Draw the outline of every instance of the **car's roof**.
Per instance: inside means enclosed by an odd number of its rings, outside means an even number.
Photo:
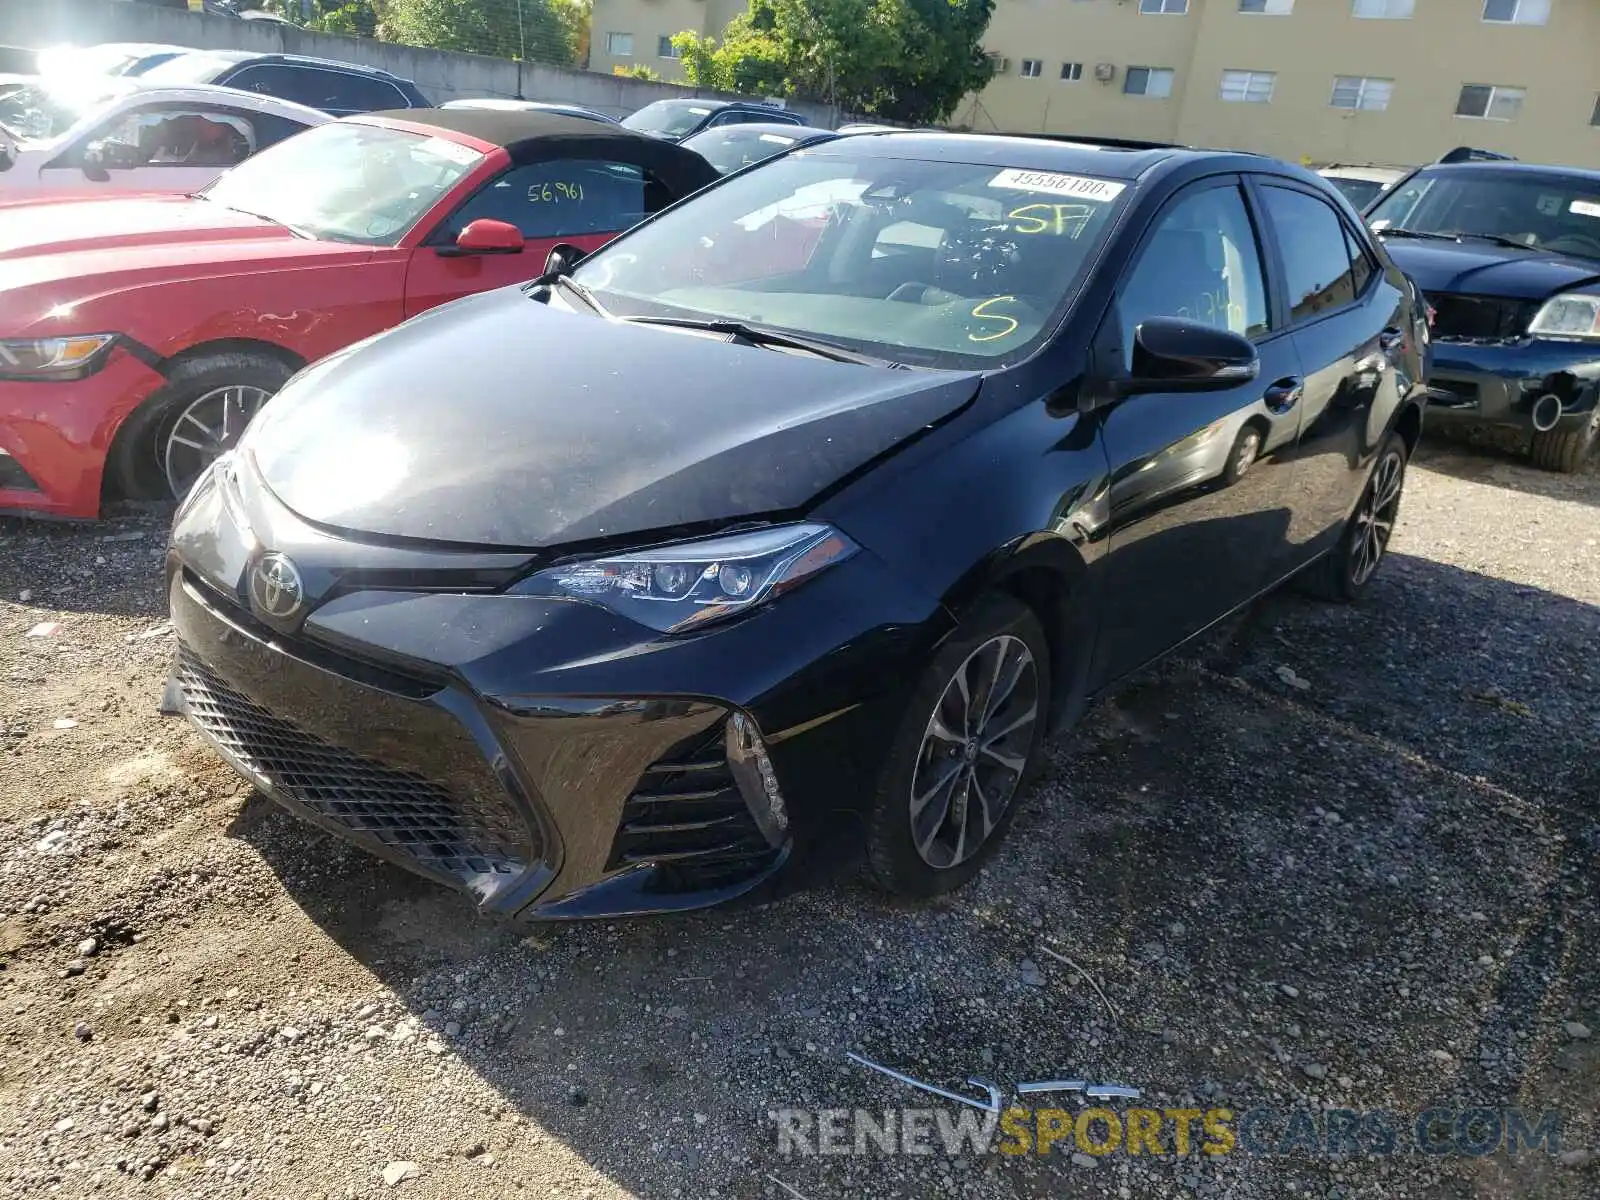
[[[344,118],[347,122],[407,125],[441,131],[504,149],[516,165],[568,157],[612,159],[633,164],[654,174],[673,189],[685,193],[713,181],[718,175],[706,160],[690,149],[616,125],[546,110],[452,109],[432,108],[377,111]]]
[[[974,163],[994,162],[998,165],[1027,170],[1076,173],[1134,181],[1158,165],[1189,160],[1225,158],[1237,160],[1242,170],[1246,163],[1268,163],[1289,176],[1301,174],[1298,167],[1238,151],[1204,150],[1144,143],[1108,144],[1034,135],[962,133],[934,131],[850,132],[837,143],[830,143],[819,152],[832,154],[839,143],[848,143],[848,152]]]
[[[1473,175],[1526,175],[1534,177],[1558,176],[1581,179],[1600,185],[1600,170],[1573,166],[1507,161],[1473,161],[1469,162],[1428,164],[1420,169],[1430,175],[1450,174]]]
[[[1382,183],[1392,182],[1409,173],[1410,168],[1388,167],[1373,165],[1352,165],[1334,164],[1318,169],[1318,174],[1331,178],[1340,178]]]
[[[702,130],[685,139],[686,142],[715,135],[726,136],[745,134],[775,136],[796,140],[814,140],[842,136],[834,131],[812,126],[781,122],[766,123],[760,122],[746,122],[731,125],[717,126]]]
[[[616,118],[579,104],[566,102],[550,102],[498,97],[466,97],[451,100],[441,104],[439,108],[453,111],[462,109],[519,112],[548,112],[578,115],[587,114],[594,119],[614,123]]]
[[[331,68],[395,80],[401,79],[389,71],[353,62],[301,55],[281,53],[218,49],[185,49],[185,55],[193,55],[231,63],[258,62]]]

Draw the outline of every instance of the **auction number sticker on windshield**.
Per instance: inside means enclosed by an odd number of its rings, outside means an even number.
[[[1600,218],[1600,203],[1593,201],[1577,199],[1571,202],[1569,208],[1572,213],[1589,217],[1595,217]]]
[[[1126,184],[1101,179],[1051,172],[1008,169],[1002,171],[989,181],[990,187],[1046,193],[1102,202],[1112,202],[1125,188]]]

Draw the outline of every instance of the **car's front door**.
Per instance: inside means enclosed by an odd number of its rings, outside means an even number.
[[[168,103],[139,105],[108,118],[74,140],[40,170],[40,185],[53,192],[149,191],[184,194],[202,189],[224,171],[253,154],[265,141],[256,115],[238,109]]]
[[[1177,194],[1155,219],[1121,284],[1098,344],[1112,347],[1123,371],[1130,370],[1133,340],[1141,321],[1158,316],[1188,318],[1240,333],[1255,343],[1261,364],[1257,379],[1215,391],[1131,395],[1097,410],[1111,472],[1106,593],[1108,601],[1093,672],[1097,684],[1123,674],[1202,629],[1261,590],[1289,532],[1291,496],[1285,465],[1297,433],[1301,369],[1292,338],[1274,324],[1269,298],[1266,261],[1249,202],[1238,177],[1229,177],[1192,184]]]
[[[557,244],[568,243],[590,252],[665,204],[664,188],[633,164],[592,159],[564,159],[513,166],[484,185],[441,222],[414,252],[407,277],[406,310],[408,316],[466,295],[526,281],[542,274],[547,253]],[[515,225],[526,239],[523,251],[515,254],[462,254],[455,246],[456,237],[469,223],[481,219],[492,219]]]
[[[1300,499],[1295,507],[1279,575],[1283,575],[1333,545],[1363,490],[1368,465],[1386,430],[1386,416],[1399,408],[1397,364],[1403,363],[1411,331],[1406,296],[1379,271],[1365,238],[1322,197],[1287,180],[1255,176],[1256,191],[1280,259],[1288,317],[1306,380],[1295,459]]]

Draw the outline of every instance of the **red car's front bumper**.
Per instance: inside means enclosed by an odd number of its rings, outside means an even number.
[[[93,518],[99,514],[102,478],[107,454],[118,425],[165,380],[160,373],[120,346],[97,373],[74,382],[24,382],[0,380],[0,448],[12,461],[0,456],[0,511],[71,518]]]

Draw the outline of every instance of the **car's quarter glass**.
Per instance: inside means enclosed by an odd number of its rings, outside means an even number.
[[[581,265],[575,276],[620,313],[730,320],[827,338],[908,364],[952,368],[993,366],[1022,359],[1049,333],[1113,216],[1126,185],[1115,180],[1058,172],[1022,170],[999,163],[943,163],[856,155],[846,140],[795,152],[709,191],[700,203],[673,211],[642,227],[624,244]]]
[[[1238,177],[1193,184],[1177,194],[1156,220],[1118,289],[1116,304],[1100,339],[1122,373],[1132,376],[1138,327],[1155,317],[1177,317],[1235,333],[1253,341],[1260,359],[1259,372],[1231,387],[1200,394],[1178,394],[1157,389],[1127,398],[1104,413],[1103,434],[1109,457],[1122,465],[1111,481],[1108,587],[1118,596],[1121,616],[1104,627],[1097,648],[1095,678],[1109,678],[1141,665],[1149,656],[1153,632],[1164,646],[1181,640],[1266,586],[1269,564],[1281,558],[1289,529],[1288,472],[1279,469],[1281,459],[1292,454],[1298,427],[1299,361],[1290,339],[1272,334],[1265,264],[1257,232]]]

